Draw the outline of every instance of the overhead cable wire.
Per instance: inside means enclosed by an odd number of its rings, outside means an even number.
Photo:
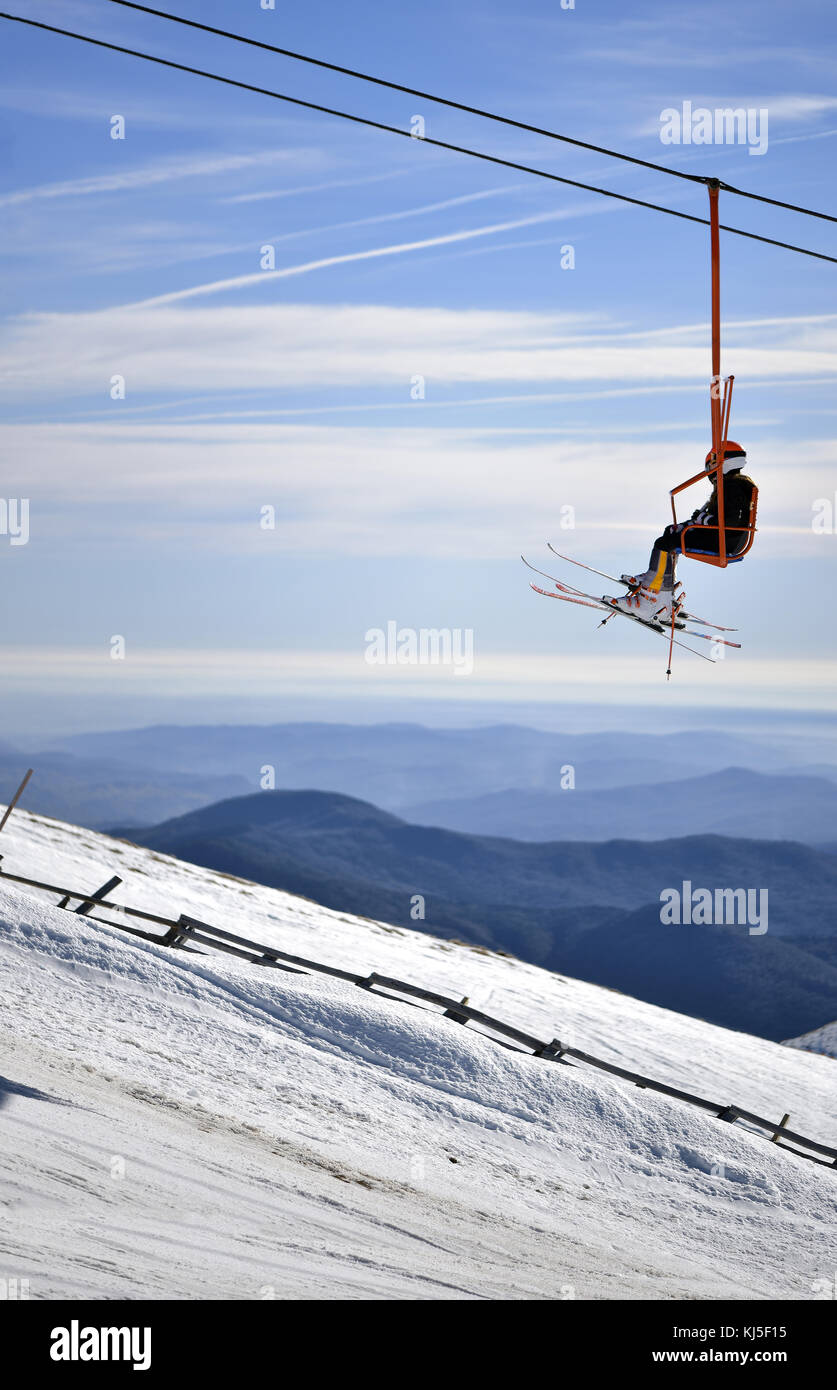
[[[589,184],[501,157],[427,136],[417,136],[405,129],[209,71],[39,21],[0,11],[0,18],[153,63],[160,66],[202,77],[234,88],[251,92],[303,108],[326,114],[370,128],[380,130],[506,168],[512,169],[704,226],[710,225],[708,219]],[[837,265],[837,257],[721,223],[721,229],[731,234]]]
[[[521,130],[688,181],[702,183],[710,182],[708,176],[693,174],[522,121],[517,119],[373,75],[332,62],[178,15],[131,0],[108,0],[111,3],[291,59],[409,95]],[[732,194],[831,222],[837,223],[836,216],[736,187],[719,179],[720,188]]]

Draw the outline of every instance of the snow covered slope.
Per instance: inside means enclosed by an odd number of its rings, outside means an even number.
[[[837,1058],[837,1020],[793,1039],[788,1040],[784,1045],[822,1054],[832,1058]]]
[[[683,1104],[581,1068],[551,1065],[505,1048],[426,1009],[372,995],[327,977],[285,974],[220,956],[173,952],[59,910],[46,896],[0,886],[0,967],[3,1015],[0,1033],[0,1161],[6,1217],[0,1277],[29,1278],[31,1297],[160,1298],[813,1298],[815,1285],[837,1268],[837,1174]],[[5,870],[91,891],[114,872],[125,878],[117,899],[170,916],[187,912],[264,943],[363,973],[372,970],[460,996],[508,1021],[707,1096],[779,1118],[786,1109],[799,1131],[837,1143],[837,1103],[831,1059],[730,1032],[499,956],[344,915],[47,819],[15,812],[0,841]]]

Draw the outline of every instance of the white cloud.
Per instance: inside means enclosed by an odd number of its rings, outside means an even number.
[[[409,174],[414,176],[415,170],[411,167],[395,169],[387,172],[342,179],[334,179],[318,183],[288,188],[282,188],[236,195],[222,198],[220,202],[234,204],[267,201],[311,193],[316,193],[341,188],[356,187],[389,180]]]
[[[563,503],[576,508],[574,546],[615,545],[617,536],[643,552],[669,516],[667,489],[700,468],[706,448],[706,428],[695,427],[678,437],[598,435],[593,424],[585,437],[557,438],[430,427],[416,405],[416,425],[389,428],[263,424],[169,424],[114,421],[108,424],[7,427],[0,443],[0,469],[9,495],[31,498],[31,547],[66,536],[68,525],[78,542],[94,537],[141,538],[145,546],[162,539],[183,549],[261,555],[331,552],[364,556],[461,555],[463,518],[467,518],[469,549],[483,558],[508,556],[510,534],[516,545],[542,546],[543,498],[557,514]],[[781,441],[750,445],[752,470],[763,487],[761,549],[812,555],[811,503],[834,492],[836,446],[828,436],[805,442],[804,457],[789,471]],[[262,531],[259,510],[266,504],[276,507],[276,531]],[[700,486],[683,511],[699,501]]]
[[[618,648],[605,652],[481,650],[476,631],[474,673],[456,678],[452,668],[371,666],[364,661],[364,635],[359,624],[354,650],[282,650],[170,648],[131,646],[129,659],[116,664],[108,658],[107,647],[4,647],[4,677],[10,696],[44,690],[113,699],[117,664],[119,697],[142,694],[159,700],[192,695],[203,700],[222,696],[287,696],[334,694],[347,696],[444,699],[465,701],[504,700],[609,704],[645,704],[659,692],[665,661],[665,644],[648,642],[632,654]],[[666,688],[666,704],[692,708],[699,697],[702,706],[833,710],[837,676],[837,660],[799,658],[784,664],[740,654],[713,667],[682,651],[676,652],[676,680]]]
[[[269,232],[251,236],[247,242],[210,240],[207,225],[131,219],[126,227],[115,221],[108,232],[100,231],[96,238],[86,237],[69,240],[64,229],[61,238],[61,264],[87,267],[99,274],[139,267],[149,267],[158,270],[165,266],[233,255],[246,256],[251,264],[264,243],[275,246],[292,240],[309,239],[333,232],[411,218],[503,195],[519,187],[515,185],[476,191],[433,203],[365,217],[275,234]],[[32,228],[21,224],[19,231],[6,240],[6,255],[33,256]],[[320,185],[325,188],[366,180],[349,180]],[[37,252],[39,268],[42,264],[42,248],[39,242]],[[311,191],[304,189],[288,189],[287,194]]]
[[[797,143],[822,139],[837,135],[837,128],[824,129],[826,130],[808,132],[802,135],[783,137],[778,139],[771,137],[771,145],[779,145],[793,143]]]
[[[739,91],[732,95],[712,97],[698,91],[684,94],[695,108],[704,107],[712,111],[720,109],[749,109],[767,111],[771,145],[785,142],[775,134],[781,123],[795,123],[818,118],[837,109],[837,97],[796,94],[770,95],[748,95]],[[672,105],[671,101],[663,101],[657,108],[652,101],[652,114],[636,128],[636,135],[659,137],[662,111]],[[788,138],[787,141],[814,138],[812,133]],[[699,147],[699,158],[705,159],[706,153],[704,147]],[[678,162],[683,164],[683,158],[679,156]],[[679,107],[680,101],[672,103]],[[670,157],[672,150],[666,151]]]
[[[91,396],[107,405],[110,379],[116,373],[126,378],[128,405],[140,404],[151,395],[258,391],[285,392],[301,388],[362,387],[398,394],[390,399],[408,400],[411,379],[419,373],[436,392],[464,383],[548,383],[553,390],[590,381],[601,389],[619,384],[650,390],[665,384],[706,382],[708,352],[704,334],[690,342],[678,328],[643,335],[612,333],[601,317],[365,305],[295,304],[185,306],[179,294],[148,303],[79,314],[32,314],[7,322],[0,347],[0,392],[19,401]],[[837,377],[837,319],[811,316],[727,331],[725,366],[745,380]]]
[[[697,44],[650,35],[626,51],[626,47],[616,47],[606,44],[588,49],[580,57],[597,63],[612,62],[624,67],[627,58],[633,67],[656,67],[665,69],[668,74],[683,69],[707,69],[713,73],[730,68],[739,71],[745,66],[750,67],[770,63],[781,63],[786,69],[792,62],[804,67],[828,65],[828,57],[813,50],[788,47],[783,48],[749,43],[720,45],[714,42],[702,47]],[[704,33],[712,33],[711,21],[706,21]]]
[[[63,122],[69,121],[93,124],[101,129],[111,113],[120,112],[129,103],[131,129],[175,131],[193,133],[203,140],[213,133],[220,144],[234,133],[242,137],[276,142],[278,133],[284,141],[304,131],[306,138],[320,138],[316,122],[266,109],[264,104],[236,108],[206,100],[207,92],[195,86],[186,101],[183,88],[179,89],[180,100],[166,101],[159,90],[153,98],[147,95],[141,69],[135,69],[136,83],[127,89],[125,77],[113,68],[99,73],[95,88],[19,87],[6,83],[0,89],[0,108],[39,118],[52,117]]]
[[[307,237],[333,231],[373,225],[410,218],[496,197],[520,190],[521,185],[507,185],[460,195],[432,203],[330,224],[314,228],[305,228],[270,238],[271,241],[280,242]],[[555,218],[556,214],[549,213],[549,219]],[[568,214],[560,213],[561,219]]]
[[[837,97],[830,95],[796,94],[768,95],[752,98],[739,98],[734,104],[768,109],[771,121],[802,121],[837,110]]]
[[[95,175],[35,186],[0,195],[0,206],[15,206],[41,200],[131,191],[169,182],[275,164],[296,166],[321,163],[323,156],[313,149],[291,149],[287,150],[266,150],[248,154],[213,156],[183,156],[113,173]]]
[[[343,264],[399,255],[438,246],[448,245],[523,227],[569,219],[574,216],[605,210],[602,205],[595,203],[532,215],[523,218],[440,235],[420,240],[330,256],[270,271],[263,271],[206,283],[146,299],[123,307],[142,308],[169,304],[185,300],[239,289],[284,279]],[[387,220],[392,216],[388,214],[380,220]]]

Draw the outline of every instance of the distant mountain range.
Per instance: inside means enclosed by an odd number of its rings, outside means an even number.
[[[807,947],[834,940],[834,904],[837,899],[837,858],[800,844],[698,836],[647,843],[616,840],[605,843],[560,842],[535,844],[461,834],[440,828],[413,825],[359,799],[323,792],[265,792],[216,804],[130,836],[139,843],[197,864],[299,894],[333,908],[506,951],[549,968],[623,990],[648,1001],[779,1040],[806,1031],[833,1016],[837,1002],[837,963]],[[660,920],[660,891],[681,886],[685,879],[697,887],[743,887],[769,891],[768,935],[750,935],[745,927],[663,926]],[[413,916],[417,899],[423,900],[424,918]]]
[[[117,825],[127,837],[188,860],[312,898],[330,907],[482,945],[682,1011],[777,1039],[804,1034],[837,1014],[837,843],[837,770],[827,765],[804,773],[782,763],[776,748],[730,735],[556,735],[510,726],[465,730],[435,730],[413,725],[366,726],[297,724],[266,727],[167,727],[69,738],[59,746],[29,754],[0,746],[0,802],[9,797],[28,764],[36,767],[22,804],[29,809],[95,829]],[[659,892],[688,880],[695,886],[768,889],[769,933],[761,937],[730,927],[662,927]],[[280,791],[255,791],[266,769],[273,768]],[[559,790],[571,767],[575,787]],[[410,915],[420,896],[425,917]]]
[[[24,754],[0,747],[0,802],[5,804],[14,792],[28,766],[34,766],[35,772],[26,789],[21,805],[34,812],[94,829],[105,828],[117,819],[127,828],[147,825],[252,789],[244,779],[233,775],[202,775],[157,769],[146,771],[134,765],[124,765],[112,760],[82,758],[53,750]]]
[[[565,790],[516,789],[479,796],[417,803],[402,810],[408,820],[473,833],[539,841],[555,839],[578,840],[624,838],[647,840],[703,834],[710,828],[719,835],[759,839],[793,839],[816,845],[837,821],[837,782],[810,775],[773,775],[733,766],[695,778],[597,791],[572,788]]]
[[[223,797],[258,790],[271,775],[276,789],[333,791],[360,798],[416,822],[523,839],[596,840],[718,833],[754,838],[789,838],[814,843],[830,838],[837,795],[837,767],[827,763],[809,768],[811,741],[763,741],[720,731],[668,735],[608,733],[565,735],[508,725],[456,730],[433,729],[413,724],[355,725],[297,723],[268,726],[162,726],[111,733],[74,735],[28,757],[37,768],[31,794],[39,797],[36,809],[91,826],[152,824]]]

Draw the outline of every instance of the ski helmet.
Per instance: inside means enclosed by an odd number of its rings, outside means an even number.
[[[723,466],[723,475],[740,470],[746,464],[747,458],[746,453],[739,444],[732,441],[726,441],[722,444]],[[710,473],[717,465],[714,454],[711,450],[707,455],[705,461],[705,470]]]

